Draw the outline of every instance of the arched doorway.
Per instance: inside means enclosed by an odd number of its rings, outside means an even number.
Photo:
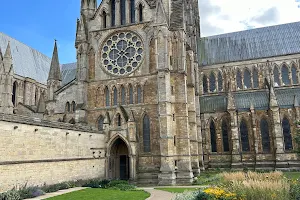
[[[127,146],[125,142],[120,138],[119,138],[115,140],[110,149],[109,164],[109,178],[112,179],[128,180],[130,176],[129,159],[129,151]]]

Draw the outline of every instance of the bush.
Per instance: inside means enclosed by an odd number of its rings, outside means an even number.
[[[300,200],[300,179],[296,180],[292,180],[291,182],[290,191],[291,199],[296,200]]]
[[[37,197],[45,194],[46,193],[39,188],[37,187],[24,187],[18,191],[21,199],[24,199]]]
[[[109,186],[110,181],[106,179],[105,179],[101,181],[100,180],[100,184],[101,188],[108,188]]]
[[[208,200],[210,199],[205,199],[200,196],[200,193],[202,192],[198,191],[187,191],[183,193],[176,194],[176,196],[174,200]]]
[[[134,190],[137,188],[133,185],[127,184],[117,184],[114,186],[110,188],[113,189],[124,191],[129,191]]]
[[[92,179],[85,184],[82,186],[84,187],[99,188],[101,188],[101,181],[103,180],[97,179]]]
[[[128,181],[122,180],[113,180],[109,182],[108,187],[113,187],[119,184],[129,185]]]
[[[21,198],[19,192],[17,190],[13,189],[14,190],[11,190],[7,192],[0,194],[0,200],[21,200]]]

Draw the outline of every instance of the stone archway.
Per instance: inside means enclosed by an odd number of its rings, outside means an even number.
[[[117,138],[113,143],[110,148],[110,153],[108,161],[108,178],[110,179],[114,179],[129,180],[130,176],[130,167],[129,150],[127,145],[121,138]]]

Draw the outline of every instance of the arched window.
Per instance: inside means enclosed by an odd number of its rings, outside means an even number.
[[[126,91],[124,86],[122,86],[121,89],[121,101],[122,105],[125,105],[126,103]]]
[[[250,151],[249,139],[248,130],[247,124],[245,120],[246,119],[242,119],[241,123],[240,124],[240,128],[241,140],[242,150],[243,152],[247,152]]]
[[[221,92],[223,91],[223,80],[221,72],[219,72],[218,75],[218,91]]]
[[[68,101],[66,104],[65,111],[69,113],[71,111],[70,107],[70,103]]]
[[[132,85],[129,85],[129,104],[133,104],[133,98],[134,100],[133,95],[133,89]]]
[[[210,124],[210,128],[211,144],[211,151],[213,152],[217,152],[216,136],[216,132],[215,125],[213,121],[212,120]]]
[[[291,83],[289,77],[289,70],[287,66],[285,65],[283,65],[281,70],[282,74],[281,72],[282,80],[283,85],[290,85]]]
[[[208,93],[208,89],[207,76],[205,75],[203,75],[203,92],[204,94]]]
[[[139,22],[142,22],[143,20],[143,8],[142,4],[139,4]]]
[[[118,114],[117,117],[117,126],[119,126],[119,128],[122,124],[122,119],[120,114]]]
[[[105,87],[105,91],[106,105],[105,103],[106,107],[108,107],[110,106],[110,95],[108,87]]]
[[[103,131],[104,117],[101,115],[98,120],[98,129],[99,131]]]
[[[260,127],[262,143],[262,147],[264,152],[270,152],[270,140],[269,131],[269,127],[268,123],[266,119],[262,119],[260,123]]]
[[[252,88],[251,83],[251,75],[248,69],[245,69],[244,72],[244,89],[247,89]]]
[[[135,23],[135,0],[130,0],[130,19],[131,23]]]
[[[242,89],[243,88],[242,83],[242,77],[241,72],[242,71],[238,70],[236,75],[237,89]]]
[[[111,0],[111,25],[112,27],[115,26],[115,0]]]
[[[102,14],[103,18],[103,28],[107,28],[107,15],[105,11],[104,10]]]
[[[12,102],[15,107],[17,103],[17,95],[18,91],[17,93],[18,87],[16,80],[13,84],[12,98]]]
[[[114,89],[114,99],[113,103],[114,101],[114,106],[117,106],[118,104],[118,92],[116,86]]]
[[[149,152],[151,151],[150,144],[150,120],[148,116],[149,115],[145,115],[143,119],[143,142],[144,152]]]
[[[259,89],[259,78],[258,71],[255,67],[253,70],[253,88],[257,89],[258,87]]]
[[[285,146],[285,150],[292,150],[293,148],[292,139],[290,125],[289,120],[285,117],[282,122],[283,131],[284,141]]]
[[[228,125],[225,119],[224,121],[223,119],[222,124],[222,130],[223,146],[223,150],[224,152],[228,152],[229,150],[229,138],[228,129]]]
[[[293,63],[292,68],[292,77],[293,85],[298,84],[297,67],[296,69],[296,67]]]
[[[215,76],[213,72],[211,72],[209,80],[210,86],[210,92],[216,92],[216,80]]]
[[[274,77],[274,86],[277,87],[281,86],[280,81],[278,67],[276,66],[275,65],[273,73]]]
[[[120,13],[121,21],[121,25],[125,25],[126,23],[126,0],[120,0]]]
[[[76,104],[74,100],[72,103],[72,112],[75,113],[76,111]]]
[[[137,103],[142,103],[142,90],[141,86],[138,86],[137,89]]]

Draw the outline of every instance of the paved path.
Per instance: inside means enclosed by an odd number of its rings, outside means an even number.
[[[87,189],[84,187],[75,187],[77,188],[72,188],[64,190],[56,191],[58,192],[49,193],[45,194],[45,195],[30,199],[26,199],[29,200],[39,200],[46,199],[52,197],[57,196],[68,193],[81,190],[83,189]]]
[[[145,200],[172,200],[175,196],[175,194],[173,193],[168,192],[154,189],[155,188],[145,188],[143,189],[151,194],[151,196]]]

